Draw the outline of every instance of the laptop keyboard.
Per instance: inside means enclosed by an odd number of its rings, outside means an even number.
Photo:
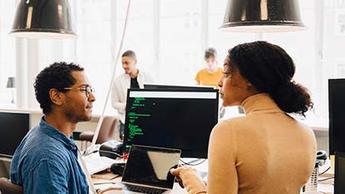
[[[140,186],[132,185],[126,185],[126,187],[128,190],[138,192],[150,194],[161,194],[167,191],[164,189],[152,188]]]

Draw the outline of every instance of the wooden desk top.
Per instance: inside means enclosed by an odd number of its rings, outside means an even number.
[[[92,175],[92,180],[95,186],[96,190],[99,189],[99,192],[97,191],[100,194],[124,193],[130,193],[132,192],[127,192],[123,190],[123,186],[121,183],[121,177],[110,172],[105,173]],[[320,193],[325,194],[333,194],[333,179],[329,179],[329,180],[321,182],[318,185],[318,193],[313,193],[316,194]],[[172,191],[170,194],[187,194],[187,192],[183,189],[182,189],[176,182]],[[319,180],[320,180],[334,176],[330,173],[320,176]]]

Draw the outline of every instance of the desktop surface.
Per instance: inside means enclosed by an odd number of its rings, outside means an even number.
[[[136,193],[134,192],[126,191],[124,190],[124,186],[121,182],[122,177],[114,175],[113,173],[108,172],[104,172],[102,173],[93,175],[92,178],[93,183],[95,184],[96,190],[98,189],[104,191],[108,191],[103,193],[105,194],[118,193]],[[309,194],[333,194],[333,182],[331,181],[327,181],[323,182],[319,182],[318,187],[318,192],[310,193],[308,193]],[[188,194],[188,193],[185,189],[181,188],[179,184],[175,181],[173,188],[169,193],[172,194]],[[202,176],[205,176],[205,172],[207,172],[208,161],[206,159],[206,161],[194,167],[199,173],[200,171]],[[329,178],[327,177],[333,176],[333,175],[332,171],[331,173],[326,173],[321,176],[320,175],[320,179]],[[196,159],[183,159],[189,162]],[[305,193],[301,192],[301,194],[307,194],[307,193]],[[123,161],[122,159],[118,161]],[[206,180],[206,177],[203,179]]]

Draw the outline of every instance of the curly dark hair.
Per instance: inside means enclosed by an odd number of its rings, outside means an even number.
[[[230,64],[232,68],[237,68],[242,76],[248,80],[258,91],[268,93],[282,110],[288,113],[296,113],[304,116],[304,113],[314,106],[313,105],[311,98],[306,88],[299,84],[295,83],[292,79],[295,73],[295,66],[291,57],[287,54],[285,50],[278,46],[264,41],[257,41],[253,42],[241,44],[236,46],[228,51],[228,57],[230,60]]]
[[[56,62],[45,68],[37,75],[34,85],[36,98],[40,105],[42,109],[44,114],[48,114],[51,112],[51,108],[52,102],[50,98],[49,93],[50,89],[54,88],[61,92],[66,91],[64,88],[72,86],[76,81],[71,74],[72,71],[82,71],[85,69],[74,63]]]

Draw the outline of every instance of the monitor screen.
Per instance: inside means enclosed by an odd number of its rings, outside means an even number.
[[[206,158],[207,156],[209,138],[211,131],[218,121],[218,90],[207,91],[187,90],[180,91],[166,90],[140,89],[130,89],[128,92],[124,142],[125,146],[129,146],[135,144],[164,147],[182,149],[182,157],[187,157]]]
[[[329,95],[329,138],[330,154],[335,154],[335,152],[345,152],[345,140],[344,142],[345,136],[345,79],[329,79],[328,85]]]
[[[15,150],[30,128],[30,118],[29,113],[25,113],[5,112],[0,112],[0,156],[8,157],[12,157],[15,151]]]

